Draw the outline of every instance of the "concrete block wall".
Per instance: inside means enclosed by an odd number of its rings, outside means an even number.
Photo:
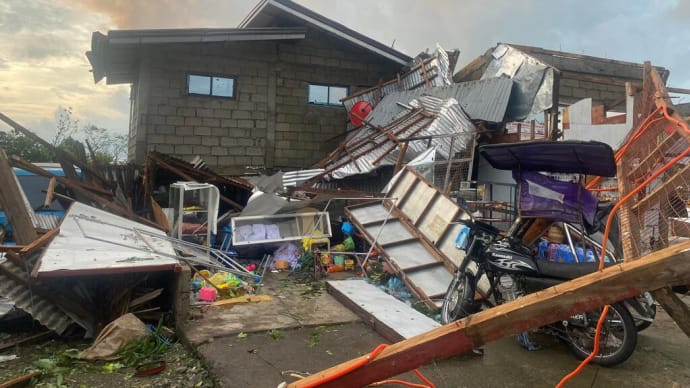
[[[559,82],[559,102],[567,104],[571,104],[584,98],[592,98],[595,105],[600,104],[607,104],[625,97],[625,87],[594,82],[562,77]]]
[[[309,83],[348,86],[352,91],[393,77],[400,67],[316,30],[308,30],[306,40],[267,42],[237,42],[218,44],[166,46],[149,50],[141,66],[140,79],[131,87],[140,91],[133,97],[132,124],[137,135],[130,137],[130,158],[141,162],[148,151],[154,150],[187,160],[199,154],[217,172],[232,174],[244,172],[247,167],[273,170],[309,167],[337,145],[340,139],[333,139],[346,130],[347,118],[345,108],[309,105],[307,99]],[[235,77],[235,99],[186,95],[188,73]]]

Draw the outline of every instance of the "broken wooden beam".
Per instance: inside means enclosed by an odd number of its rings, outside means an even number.
[[[47,244],[59,233],[60,229],[59,228],[55,228],[42,235],[29,244],[23,247],[19,252],[22,255],[27,255],[32,253],[36,250],[42,247]]]
[[[489,342],[567,318],[574,314],[595,309],[639,294],[647,290],[654,290],[671,285],[684,284],[690,281],[690,242],[685,242],[652,253],[637,261],[623,263],[526,296],[509,303],[486,310],[403,341],[390,345],[358,369],[347,372],[348,368],[370,357],[365,355],[322,371],[288,385],[293,388],[312,386],[327,387],[359,387],[397,375],[434,361],[466,353]],[[330,378],[344,372],[342,376]]]
[[[42,374],[42,371],[31,371],[19,377],[0,383],[0,388],[9,388],[18,386],[20,384],[24,384],[28,382],[33,378]]]
[[[0,147],[0,182],[3,182],[3,187],[0,191],[0,209],[3,209],[8,219],[13,231],[14,241],[18,244],[23,245],[30,244],[38,237],[30,214],[26,207],[21,190],[4,150]]]

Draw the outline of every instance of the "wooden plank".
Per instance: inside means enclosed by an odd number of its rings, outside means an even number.
[[[39,376],[44,372],[40,371],[32,371],[21,376],[4,382],[0,384],[0,388],[7,388],[16,387],[22,384],[27,383],[34,377]]]
[[[326,286],[328,292],[344,305],[357,314],[363,321],[371,326],[380,334],[389,341],[396,342],[413,337],[440,326],[437,322],[421,313],[375,286],[363,280],[349,280],[327,281]]]
[[[3,209],[13,230],[14,241],[18,244],[23,245],[29,244],[38,237],[33,222],[24,202],[21,190],[18,184],[5,152],[1,147],[0,150],[0,182],[3,182],[3,187],[0,191],[0,209]]]
[[[237,304],[251,303],[255,303],[272,300],[272,297],[269,295],[244,295],[246,296],[241,296],[233,298],[220,300],[212,303],[211,306],[229,306]]]
[[[670,287],[666,287],[651,292],[651,293],[655,300],[661,304],[666,312],[671,316],[681,330],[690,338],[690,308],[672,291]]]
[[[47,331],[30,336],[5,343],[0,344],[0,351],[20,345],[50,337],[55,334],[53,331]]]
[[[7,252],[14,251],[18,251],[25,247],[24,245],[0,245],[0,252]],[[2,233],[4,234],[4,230]]]
[[[153,198],[154,197],[148,196],[155,222],[158,224],[161,229],[167,233],[169,233],[171,228],[167,217],[160,206]]]
[[[46,193],[44,204],[44,208],[50,208],[51,204],[52,204],[54,196],[54,192],[57,181],[56,181],[55,177],[51,177],[47,188]]]
[[[54,228],[48,232],[43,234],[28,245],[22,248],[19,252],[22,255],[27,255],[32,253],[36,250],[47,244],[59,233],[60,229],[58,228]]]
[[[390,345],[366,364],[339,377],[329,378],[370,357],[367,355],[350,360],[292,383],[287,387],[298,388],[316,384],[320,387],[359,387],[397,375],[433,361],[469,352],[474,348],[496,340],[563,319],[580,312],[590,310],[637,295],[644,291],[656,289],[670,285],[687,283],[690,279],[690,241],[652,253],[641,260],[619,264],[568,282],[531,294],[509,303],[474,314],[462,320],[448,324],[403,341]]]

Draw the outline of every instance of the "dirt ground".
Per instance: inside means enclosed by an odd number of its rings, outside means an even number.
[[[90,346],[91,342],[79,339],[72,340],[54,337],[16,346],[0,351],[0,360],[16,356],[16,360],[0,361],[0,384],[35,371],[40,371],[41,375],[35,377],[26,385],[34,387],[114,387],[118,388],[131,387],[211,387],[216,386],[201,360],[180,343],[174,343],[164,356],[165,370],[153,376],[143,377],[136,376],[134,368],[123,366],[120,362],[85,361],[72,358],[71,355]],[[7,343],[45,331],[43,327],[33,325],[30,321],[17,321],[0,324],[0,344]]]

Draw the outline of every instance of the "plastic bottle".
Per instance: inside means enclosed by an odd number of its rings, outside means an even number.
[[[557,261],[565,263],[572,263],[575,261],[572,252],[570,248],[567,244],[559,244],[558,251],[558,259]]]
[[[549,243],[545,240],[542,240],[538,245],[538,257],[541,259],[546,259],[547,257],[547,251]]]
[[[577,260],[580,264],[581,263],[585,261],[585,254],[583,248],[578,246],[577,248],[576,246],[576,252]]]
[[[557,261],[559,244],[554,243],[550,243],[548,244],[547,253],[547,260],[552,261]]]
[[[455,244],[457,249],[465,250],[467,246],[467,242],[469,235],[470,228],[467,226],[463,225],[460,230],[457,237],[456,236]]]
[[[591,249],[587,249],[586,252],[585,257],[585,261],[588,262],[596,262],[595,256],[593,251]]]

